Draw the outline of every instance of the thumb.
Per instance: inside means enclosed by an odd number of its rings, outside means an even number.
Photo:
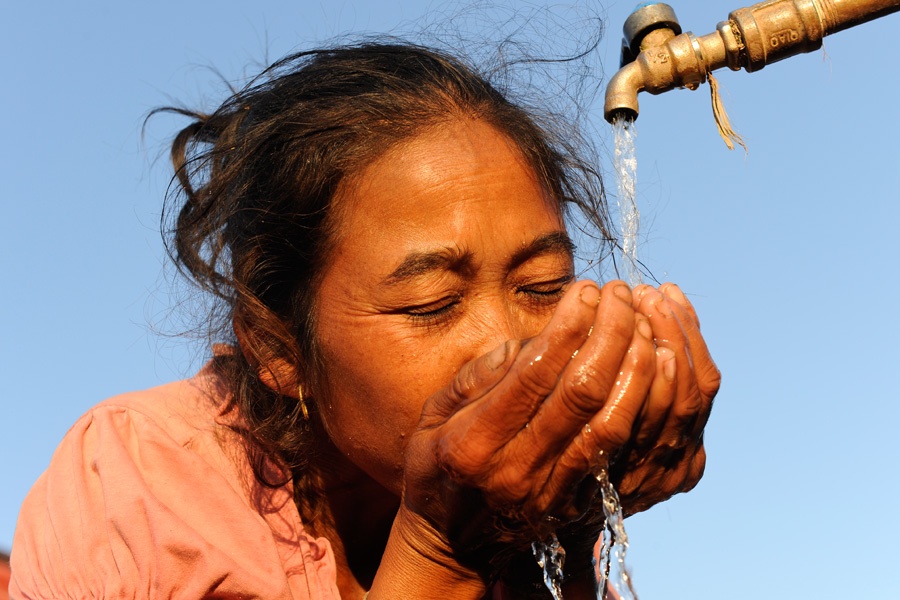
[[[420,426],[425,427],[433,426],[443,422],[456,411],[484,396],[506,375],[519,352],[523,342],[516,340],[508,340],[490,352],[465,364],[449,385],[431,396],[424,404]]]

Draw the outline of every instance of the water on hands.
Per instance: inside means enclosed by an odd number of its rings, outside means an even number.
[[[601,461],[602,466],[594,473],[599,484],[605,521],[605,526],[598,541],[599,551],[594,558],[598,600],[612,599],[637,600],[625,563],[628,541],[624,526],[624,519],[618,495],[609,479],[605,461]],[[633,121],[619,117],[613,124],[615,137],[614,167],[617,179],[617,203],[620,219],[621,257],[625,278],[632,288],[642,283],[640,267],[637,257],[637,239],[640,221],[636,201],[636,176],[635,131]],[[536,559],[544,574],[544,582],[554,600],[562,600],[561,587],[565,552],[553,534],[547,542],[535,542],[532,547]]]

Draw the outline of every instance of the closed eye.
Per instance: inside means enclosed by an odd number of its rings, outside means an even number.
[[[461,296],[457,295],[452,295],[430,303],[407,307],[400,311],[416,323],[426,324],[430,324],[438,322],[449,317],[461,302]]]
[[[541,282],[518,286],[516,289],[516,293],[521,295],[538,305],[545,304],[553,304],[559,301],[574,280],[573,275],[567,275],[557,279]]]

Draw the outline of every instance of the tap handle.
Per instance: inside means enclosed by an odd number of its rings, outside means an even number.
[[[682,30],[673,8],[667,4],[655,2],[645,2],[638,5],[632,13],[626,20],[623,27],[624,34],[622,60],[623,66],[637,57],[641,50],[641,45],[648,34],[659,29],[667,29],[671,31],[670,37],[681,34]],[[628,50],[627,58],[625,52],[626,46]]]

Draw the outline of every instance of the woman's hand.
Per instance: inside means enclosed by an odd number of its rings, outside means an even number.
[[[711,357],[699,329],[699,321],[692,305],[675,284],[665,283],[657,290],[645,284],[634,289],[634,308],[650,322],[657,350],[657,372],[640,419],[640,427],[636,434],[621,450],[613,467],[613,478],[626,516],[643,511],[675,494],[691,490],[702,477],[706,458],[703,443],[703,431],[720,385],[720,374]]]
[[[634,309],[632,291],[622,282],[612,282],[599,291],[593,283],[579,282],[568,291],[545,330],[525,343],[510,341],[486,356],[466,365],[451,384],[426,402],[418,429],[412,436],[406,452],[404,509],[427,520],[447,542],[458,559],[475,564],[495,558],[499,548],[522,548],[561,521],[574,519],[585,511],[595,494],[592,471],[631,439],[635,423],[642,412],[655,375],[657,363],[649,320]]]
[[[614,459],[611,469],[625,516],[641,511],[678,493],[691,490],[702,476],[705,460],[702,433],[720,383],[720,375],[700,335],[697,317],[692,306],[677,286],[667,283],[657,290],[649,286],[640,286],[634,290],[634,307],[651,322],[657,353],[657,372],[635,433]],[[605,523],[598,497],[595,503],[583,518],[563,525],[556,533],[567,553],[565,597],[596,597],[592,560],[594,546]],[[522,589],[523,583],[532,582],[532,589],[542,584],[533,565],[533,558],[526,553],[513,562],[520,567],[517,572],[504,574],[503,580]]]
[[[402,544],[423,561],[454,572],[460,579],[492,578],[508,557],[561,525],[582,517],[594,503],[597,489],[593,474],[608,462],[619,477],[627,512],[635,512],[695,485],[703,470],[702,431],[717,384],[717,373],[699,335],[692,309],[674,285],[660,293],[648,287],[632,291],[622,282],[611,282],[599,290],[590,282],[578,282],[568,291],[545,330],[526,342],[511,341],[465,366],[450,386],[426,401],[418,430],[412,436],[406,452],[404,497],[386,557]]]

